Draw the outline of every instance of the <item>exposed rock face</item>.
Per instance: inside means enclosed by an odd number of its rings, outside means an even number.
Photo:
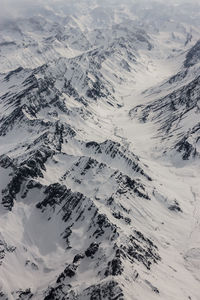
[[[196,41],[198,42],[190,49],[191,50],[187,53],[186,58],[184,63],[184,67],[188,68],[193,66],[198,63],[199,63],[200,59],[200,41]]]
[[[185,69],[169,80],[164,86],[172,85],[170,91],[174,85],[174,90],[166,95],[166,96],[156,100],[147,105],[140,105],[132,109],[129,114],[133,118],[138,117],[141,122],[153,121],[156,125],[158,130],[158,136],[162,138],[162,141],[167,140],[166,148],[170,146],[170,150],[176,149],[177,151],[181,153],[183,159],[186,160],[200,155],[199,148],[199,137],[200,139],[199,122],[200,104],[199,100],[200,88],[199,90],[200,78],[198,74],[196,77],[196,72],[191,79],[191,70],[189,73],[188,68],[192,67],[192,63],[190,66],[185,66]],[[195,45],[189,52],[198,55],[198,50]],[[177,82],[180,87],[177,88]]]

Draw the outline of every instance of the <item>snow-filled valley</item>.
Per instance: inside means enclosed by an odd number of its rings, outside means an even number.
[[[5,20],[0,29],[0,244],[0,300],[30,299],[37,300],[141,300],[145,299],[180,300],[200,300],[200,295],[200,101],[200,62],[199,21],[200,9],[198,5],[169,2],[165,4],[161,1],[109,1],[85,0],[80,3],[73,1],[60,2],[44,1],[45,5],[37,3],[33,12],[27,11],[25,15]]]

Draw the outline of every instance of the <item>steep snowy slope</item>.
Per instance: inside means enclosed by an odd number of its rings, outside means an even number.
[[[0,299],[20,299],[51,300],[56,299],[89,300],[130,300],[155,299],[170,300],[187,299],[198,300],[200,292],[199,283],[200,278],[199,199],[200,195],[199,180],[199,103],[199,42],[195,43],[198,38],[198,9],[193,9],[194,17],[185,19],[187,13],[184,6],[180,6],[179,20],[174,21],[155,15],[155,9],[159,7],[161,12],[167,11],[174,19],[178,11],[171,6],[147,5],[148,17],[140,4],[115,2],[84,1],[80,4],[69,0],[68,4],[59,3],[53,9],[49,6],[40,11],[40,15],[14,20],[1,30],[0,123]],[[169,155],[178,157],[179,165],[175,164]]]
[[[173,76],[166,82],[159,87],[145,92],[146,96],[150,93],[150,99],[155,98],[150,103],[143,105],[139,105],[130,111],[130,116],[135,117],[137,115],[142,122],[146,122],[150,120],[157,124],[158,133],[156,134],[162,139],[162,148],[165,152],[172,151],[174,157],[174,149],[181,153],[183,159],[186,160],[192,157],[199,157],[200,153],[199,143],[200,137],[200,114],[199,116],[200,109],[199,96],[200,92],[199,87],[200,56],[199,40],[187,53],[181,69],[177,74]]]

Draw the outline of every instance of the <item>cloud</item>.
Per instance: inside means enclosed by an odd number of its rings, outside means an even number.
[[[57,0],[0,0],[0,22],[2,23],[6,21],[14,18],[31,16],[32,15],[38,14],[43,11],[48,4],[52,4],[57,2]]]

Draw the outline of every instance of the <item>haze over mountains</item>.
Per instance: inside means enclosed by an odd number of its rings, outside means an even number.
[[[200,187],[199,183],[200,131],[200,30],[200,7],[197,3],[152,1],[99,1],[95,0],[75,1],[0,1],[2,5],[0,33],[0,241],[0,299],[69,300],[141,300],[145,299],[180,300],[199,300],[200,288]]]

